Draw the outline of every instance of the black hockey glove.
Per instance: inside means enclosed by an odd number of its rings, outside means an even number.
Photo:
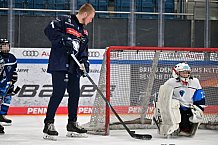
[[[80,62],[81,66],[79,69],[79,72],[81,76],[86,77],[87,73],[89,73],[89,68],[90,64],[88,60],[86,61],[82,61]]]
[[[79,51],[80,44],[80,40],[78,39],[73,39],[67,36],[63,36],[61,41],[68,54],[72,54],[77,55],[77,54]]]

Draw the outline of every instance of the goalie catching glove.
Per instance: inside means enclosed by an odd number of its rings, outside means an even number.
[[[201,123],[203,120],[203,115],[204,115],[202,110],[197,106],[196,105],[192,105],[191,108],[191,109],[193,116],[192,115],[189,119],[190,122],[195,123]]]

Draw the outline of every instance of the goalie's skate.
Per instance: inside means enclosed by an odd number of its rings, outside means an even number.
[[[53,140],[56,141],[57,139],[58,133],[55,128],[53,123],[45,123],[45,128],[44,126],[43,132],[44,134],[43,139],[49,140]]]
[[[77,122],[69,122],[67,126],[67,131],[68,131],[66,136],[69,137],[74,137],[83,138],[87,138],[88,137],[87,134],[87,130],[79,126]]]
[[[200,124],[201,123],[193,123],[192,127],[187,130],[182,130],[180,131],[179,136],[193,137],[195,135],[198,128]]]

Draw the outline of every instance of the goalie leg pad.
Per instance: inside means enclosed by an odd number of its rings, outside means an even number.
[[[176,130],[179,128],[179,124],[181,121],[181,117],[179,109],[180,105],[179,101],[174,99],[172,99],[173,91],[173,87],[168,85],[163,85],[160,87],[159,94],[159,99],[158,97],[157,107],[160,111],[159,110],[161,117],[160,130],[160,134],[166,136],[170,135],[171,134]]]

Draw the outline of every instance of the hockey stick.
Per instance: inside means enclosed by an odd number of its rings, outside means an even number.
[[[128,132],[130,136],[136,139],[149,140],[152,138],[152,135],[146,134],[136,134],[135,131],[130,131],[130,130],[120,117],[110,103],[106,98],[98,87],[93,80],[89,75],[89,74],[85,72],[85,75],[91,83],[101,96],[108,106],[110,108],[117,118],[121,123],[126,130]],[[79,67],[82,68],[81,64],[79,62],[75,56],[74,54],[71,54],[72,57]]]

